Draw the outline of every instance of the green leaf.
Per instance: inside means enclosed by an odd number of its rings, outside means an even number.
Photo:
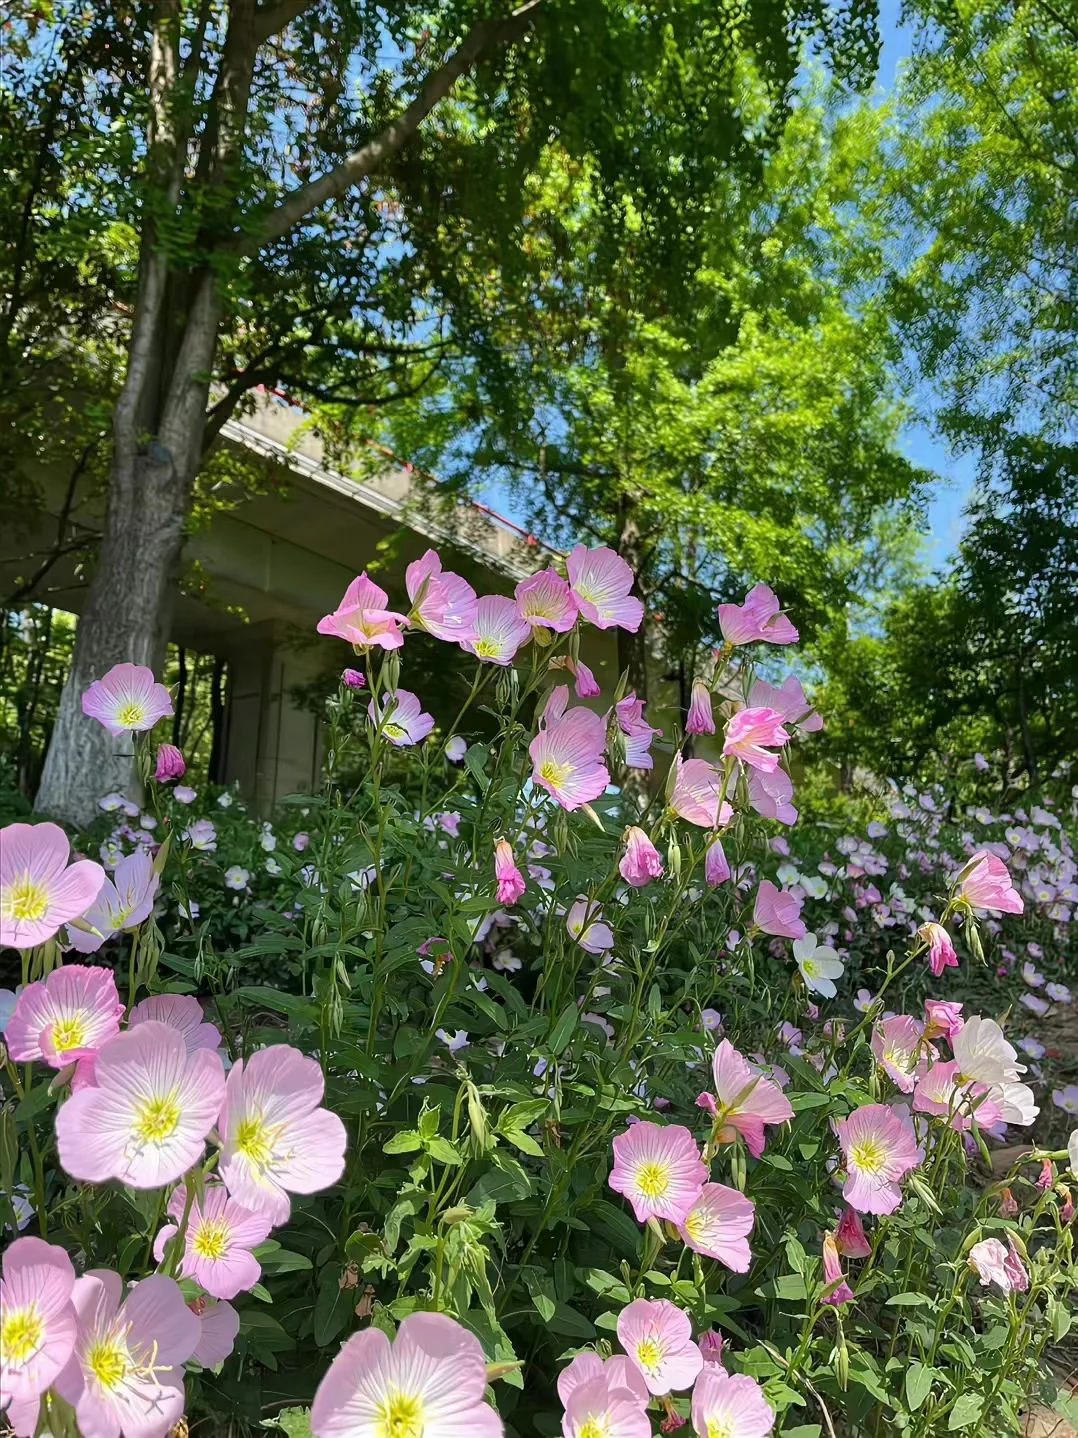
[[[558,1302],[555,1306],[554,1314],[546,1321],[551,1331],[587,1341],[595,1338],[595,1329],[589,1320],[580,1312],[567,1304]]]
[[[502,1131],[502,1136],[521,1151],[532,1156],[541,1157],[545,1156],[543,1148],[532,1136],[517,1129],[507,1129]]]
[[[550,1108],[550,1101],[546,1097],[513,1104],[499,1119],[498,1128],[502,1133],[511,1128],[528,1128],[546,1115]]]
[[[886,1301],[889,1306],[912,1306],[930,1305],[934,1302],[929,1295],[912,1291],[905,1291],[889,1297]]]
[[[423,1137],[417,1128],[399,1132],[391,1137],[382,1149],[385,1154],[399,1154],[417,1151],[423,1147]]]
[[[540,1292],[531,1294],[533,1304],[545,1322],[549,1324],[556,1310],[556,1301]]]
[[[512,1159],[506,1159],[511,1168],[495,1168],[482,1175],[465,1197],[464,1202],[474,1208],[479,1208],[486,1202],[503,1203],[516,1201],[529,1196],[532,1190],[531,1182],[522,1167]]]
[[[311,1259],[305,1255],[281,1249],[259,1258],[259,1262],[264,1272],[271,1273],[282,1273],[311,1270],[312,1266]]]
[[[550,1034],[548,1041],[548,1046],[554,1055],[560,1055],[567,1045],[577,1025],[579,1017],[579,1011],[576,1001],[572,1000],[564,1008],[558,1018]]]
[[[443,1164],[453,1166],[459,1166],[463,1161],[462,1157],[455,1145],[444,1137],[436,1135],[427,1141],[426,1148],[432,1158]]]
[[[312,1433],[310,1421],[310,1409],[295,1407],[281,1410],[274,1419],[275,1424],[285,1432],[289,1438],[312,1438]]]
[[[956,1431],[971,1425],[979,1420],[983,1405],[983,1400],[981,1395],[973,1393],[960,1394],[950,1412],[948,1419],[948,1431]]]
[[[911,1412],[916,1412],[924,1402],[929,1393],[936,1374],[933,1368],[914,1362],[907,1371],[905,1378],[905,1392],[907,1405]]]
[[[340,1281],[343,1272],[338,1264],[330,1264],[321,1272],[314,1310],[314,1341],[318,1347],[326,1347],[347,1328],[351,1320],[357,1292],[351,1288],[341,1288]]]

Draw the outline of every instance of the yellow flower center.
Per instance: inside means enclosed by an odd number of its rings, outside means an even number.
[[[45,1335],[45,1324],[35,1301],[6,1315],[0,1333],[5,1359],[13,1367],[21,1366],[34,1356],[41,1345]]]
[[[161,1144],[173,1135],[178,1126],[181,1114],[180,1108],[173,1091],[167,1095],[154,1097],[143,1101],[136,1106],[133,1129],[135,1136],[145,1143]]]
[[[27,873],[15,879],[8,888],[4,898],[4,908],[9,916],[16,921],[37,922],[44,918],[49,909],[49,892],[47,886],[35,880]]]
[[[378,1426],[379,1438],[423,1438],[424,1428],[423,1406],[419,1397],[397,1391],[389,1394],[378,1407]]]
[[[269,1127],[262,1118],[253,1116],[242,1119],[237,1128],[235,1143],[236,1150],[253,1163],[260,1166],[268,1164],[272,1156],[272,1140]]]
[[[816,977],[819,972],[817,964],[811,958],[807,958],[802,961],[801,965],[803,973],[808,977]]]
[[[713,1420],[709,1419],[706,1424],[707,1430],[707,1438],[736,1438],[734,1431],[725,1421]]]
[[[637,1182],[638,1189],[645,1197],[653,1199],[663,1197],[668,1190],[670,1182],[670,1174],[668,1166],[662,1163],[653,1161],[643,1163],[638,1171]]]
[[[654,1372],[661,1362],[663,1355],[661,1345],[653,1338],[645,1338],[637,1345],[637,1357],[641,1367],[646,1371]]]
[[[111,1335],[92,1343],[85,1356],[85,1366],[94,1376],[102,1387],[110,1391],[118,1387],[124,1380],[131,1366],[130,1357],[126,1345],[118,1335]]]
[[[147,723],[147,713],[144,705],[136,701],[132,701],[122,706],[116,713],[115,723],[119,726],[126,729],[140,729]]]
[[[85,1047],[87,1038],[87,1017],[82,1009],[52,1024],[51,1035],[52,1044],[57,1054],[61,1055]]]
[[[608,1438],[609,1432],[609,1427],[605,1420],[605,1415],[590,1415],[579,1430],[579,1438]]]
[[[693,1210],[687,1215],[683,1227],[693,1241],[698,1243],[703,1241],[707,1235],[708,1225],[703,1213]]]
[[[390,738],[401,738],[406,736],[406,731],[402,726],[391,721],[386,721],[383,727],[383,733]]]
[[[547,759],[540,765],[538,773],[540,778],[553,787],[559,787],[563,785],[573,772],[570,765],[558,762],[552,759]]]
[[[494,658],[499,656],[501,647],[495,640],[488,638],[480,638],[475,645],[475,652],[477,657],[484,658]]]
[[[228,1251],[231,1235],[230,1226],[223,1219],[203,1219],[193,1234],[192,1245],[195,1253],[201,1258],[213,1261],[221,1260]]]
[[[867,1138],[851,1146],[849,1157],[852,1165],[868,1173],[876,1174],[882,1171],[885,1166],[887,1158],[885,1147],[878,1139]]]

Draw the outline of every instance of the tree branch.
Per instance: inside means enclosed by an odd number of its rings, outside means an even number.
[[[261,45],[285,28],[312,6],[313,0],[276,0],[276,3],[266,4],[260,8],[255,21],[255,33],[256,43]]]
[[[252,254],[264,245],[285,235],[303,219],[330,200],[337,198],[378,169],[385,159],[398,151],[417,129],[421,123],[483,53],[499,45],[512,43],[525,31],[542,0],[528,0],[504,20],[483,20],[473,27],[459,47],[440,68],[428,76],[415,99],[381,133],[326,174],[286,195],[261,221],[255,233],[239,238],[237,248],[241,254]]]

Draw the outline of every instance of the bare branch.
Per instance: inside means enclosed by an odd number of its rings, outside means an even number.
[[[255,20],[255,36],[257,44],[261,45],[285,28],[312,6],[313,0],[276,0],[276,3],[265,4],[260,9]]]
[[[101,436],[97,436],[85,446],[72,469],[57,523],[56,537],[53,545],[29,580],[22,583],[3,600],[3,608],[10,609],[20,600],[33,594],[42,580],[60,559],[69,553],[88,548],[95,536],[87,534],[65,542],[64,538],[80,479],[99,444]]]

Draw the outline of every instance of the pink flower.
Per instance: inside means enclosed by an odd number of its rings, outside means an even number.
[[[388,650],[399,648],[404,642],[402,628],[408,621],[405,615],[387,609],[388,594],[371,580],[365,571],[349,585],[336,611],[320,620],[316,627],[319,633],[339,637],[352,644],[357,651],[378,647]]]
[[[74,1282],[73,1301],[78,1317],[78,1332],[72,1357],[55,1382],[56,1391],[75,1409],[79,1433],[86,1438],[163,1438],[182,1415],[184,1406],[183,1365],[193,1355],[199,1340],[199,1322],[186,1303],[174,1279],[156,1273],[136,1284],[124,1302],[122,1278],[110,1271],[94,1270]]]
[[[515,862],[511,846],[507,840],[501,839],[495,844],[495,876],[497,883],[497,900],[499,904],[514,905],[526,890],[526,882],[521,871]]]
[[[570,554],[567,561],[569,581],[582,617],[600,629],[619,627],[636,633],[643,619],[644,609],[642,602],[630,594],[634,578],[632,570],[626,561],[609,548],[601,547],[590,550],[578,544]]]
[[[109,1040],[97,1052],[94,1064],[95,1085],[73,1093],[57,1112],[55,1127],[60,1165],[72,1178],[91,1183],[116,1178],[135,1188],[155,1188],[174,1181],[202,1157],[206,1137],[216,1121],[224,1095],[224,1070],[217,1053],[203,1048],[189,1053],[183,1036],[170,1026],[150,1020]]]
[[[994,1282],[1005,1294],[1027,1291],[1029,1286],[1028,1273],[1014,1244],[1013,1238],[1008,1234],[1008,1248],[998,1238],[990,1238],[972,1245],[968,1259],[969,1266],[978,1276],[982,1287]]]
[[[413,605],[413,616],[433,637],[450,642],[459,642],[473,635],[478,603],[475,591],[462,577],[452,572],[443,572],[440,557],[434,550],[427,550],[420,559],[409,564],[406,570],[406,588]]]
[[[998,1107],[985,1086],[963,1079],[958,1061],[932,1063],[917,1079],[913,1103],[914,1112],[930,1114],[947,1120],[950,1127],[960,1131],[969,1130],[974,1117],[982,1127],[990,1127],[1000,1120],[1001,1115]]]
[[[918,938],[928,946],[928,955],[931,972],[936,977],[941,976],[947,966],[958,967],[958,957],[947,932],[942,926],[934,922],[926,922],[917,931]]]
[[[710,887],[714,887],[729,879],[731,871],[720,839],[716,837],[709,844],[705,852],[705,860],[704,869],[705,881]]]
[[[776,595],[766,584],[758,583],[747,595],[743,605],[723,604],[718,606],[718,615],[721,632],[726,643],[734,646],[760,641],[781,645],[798,642],[798,632],[788,618],[780,613],[780,603]]]
[[[198,819],[191,823],[182,833],[182,838],[191,845],[193,849],[209,853],[215,852],[217,845],[217,834],[214,824],[209,819]]]
[[[286,1222],[290,1213],[289,1193],[310,1194],[337,1183],[343,1171],[346,1134],[340,1117],[320,1106],[324,1091],[324,1080],[319,1063],[289,1046],[277,1046],[254,1053],[246,1062],[239,1060],[230,1071],[219,1123],[221,1138],[221,1177],[237,1202],[252,1211],[265,1213],[275,1225]]]
[[[273,1224],[265,1213],[252,1213],[234,1200],[221,1182],[207,1182],[201,1202],[194,1196],[189,1212],[180,1276],[192,1279],[213,1297],[227,1299],[252,1288],[261,1278],[261,1267],[251,1251],[267,1240]],[[168,1243],[178,1232],[178,1223],[182,1220],[187,1199],[186,1186],[180,1185],[173,1191],[167,1211],[178,1222],[162,1227],[154,1244],[154,1255],[159,1263],[163,1260]]]
[[[1014,888],[1007,868],[997,856],[984,849],[975,854],[958,877],[957,897],[974,907],[1010,913],[1022,913],[1024,908],[1023,900]]]
[[[806,697],[800,680],[795,675],[789,674],[780,686],[775,686],[762,679],[755,680],[749,692],[749,705],[765,707],[778,711],[786,722],[797,725],[802,733],[817,732],[825,726],[821,716],[815,712]]]
[[[720,1261],[734,1272],[743,1273],[748,1271],[752,1259],[748,1238],[754,1226],[755,1204],[735,1189],[716,1183],[706,1182],[696,1203],[691,1207],[679,1229],[682,1240],[692,1250]]]
[[[310,844],[310,835],[304,832],[298,832],[293,839],[293,847],[296,852],[304,852]]]
[[[773,1431],[775,1414],[755,1380],[744,1374],[728,1374],[720,1364],[708,1363],[703,1369],[692,1394],[692,1424],[699,1438],[759,1438],[765,1438]]]
[[[176,746],[166,743],[162,743],[157,750],[155,770],[153,777],[156,782],[169,782],[180,778],[186,773],[186,765],[181,752]]]
[[[463,761],[468,747],[467,743],[460,735],[455,735],[448,740],[445,746],[446,759],[453,763],[459,763]]]
[[[643,717],[645,701],[638,699],[633,691],[615,705],[615,714],[618,727],[625,736],[624,744],[626,765],[631,768],[650,770],[654,767],[654,760],[649,752],[654,737],[662,735],[662,730],[651,726]]]
[[[342,681],[349,689],[358,690],[363,690],[366,686],[366,679],[364,674],[359,670],[352,668],[344,668],[342,675]]]
[[[964,1023],[961,1012],[964,1005],[960,1002],[942,1001],[929,999],[924,1001],[926,1023],[925,1034],[926,1039],[941,1037],[951,1040],[962,1030]]]
[[[3,1257],[0,1281],[0,1389],[5,1409],[10,1401],[15,1404],[34,1403],[49,1387],[71,1357],[76,1337],[76,1315],[71,1299],[75,1276],[71,1261],[65,1250],[36,1237],[21,1237],[10,1244]]]
[[[651,1423],[646,1410],[648,1394],[638,1372],[626,1357],[616,1355],[604,1363],[594,1354],[580,1354],[559,1378],[559,1391],[566,1406],[561,1425],[564,1438],[632,1438],[651,1438]],[[562,1380],[574,1369],[581,1370],[566,1393],[562,1392]],[[599,1365],[593,1376],[583,1377],[585,1367],[590,1370]]]
[[[21,949],[33,948],[54,936],[62,925],[81,916],[93,903],[105,879],[105,869],[91,860],[79,860],[68,866],[70,844],[63,830],[54,823],[28,824],[15,823],[0,830],[0,945]]]
[[[582,661],[578,659],[572,663],[570,672],[574,675],[574,690],[577,697],[581,699],[600,696],[601,689],[592,670]]]
[[[566,917],[566,928],[571,937],[587,952],[598,955],[604,954],[613,947],[614,940],[613,932],[607,924],[601,921],[601,909],[595,904],[581,897],[570,908]]]
[[[599,715],[585,708],[575,708],[552,722],[531,741],[529,752],[534,766],[533,781],[545,788],[564,809],[571,811],[601,796],[609,783],[609,773],[602,760],[606,739],[604,722]]]
[[[632,826],[625,832],[626,850],[619,863],[619,871],[623,879],[633,887],[642,888],[654,879],[662,877],[664,870],[660,854],[646,833],[638,827]]]
[[[838,1308],[847,1302],[853,1301],[855,1296],[845,1279],[840,1262],[839,1251],[835,1237],[829,1233],[824,1236],[822,1247],[824,1280],[826,1296],[822,1300],[825,1304]]]
[[[692,1387],[703,1365],[700,1350],[692,1340],[690,1319],[683,1311],[667,1300],[638,1299],[622,1310],[617,1319],[617,1336],[629,1357],[639,1369],[650,1393],[660,1395]]]
[[[648,1121],[641,1121],[630,1126],[613,1140],[614,1164],[608,1180],[610,1187],[629,1199],[638,1222],[646,1223],[651,1216],[681,1225],[699,1197],[707,1178],[707,1169],[701,1160],[695,1140],[688,1129],[679,1125],[664,1127]]]
[[[485,1354],[478,1339],[455,1320],[441,1313],[414,1313],[403,1320],[393,1343],[379,1328],[369,1327],[349,1337],[320,1383],[311,1408],[310,1421],[314,1438],[353,1438],[360,1433],[397,1435],[401,1438],[500,1438],[504,1428],[498,1414],[483,1401],[487,1382]]]
[[[567,582],[552,569],[545,569],[516,585],[515,594],[518,613],[532,627],[552,630],[561,633],[569,631],[576,622],[578,610],[576,601]]]
[[[724,827],[733,818],[733,811],[730,805],[720,800],[723,787],[722,772],[706,760],[693,758],[686,761],[677,756],[675,760],[675,782],[669,798],[669,805],[673,812],[690,823],[706,828]]]
[[[806,925],[799,917],[802,906],[802,900],[790,892],[778,889],[771,881],[764,879],[759,885],[754,907],[754,922],[759,929],[774,936],[795,939],[803,938],[807,931]]]
[[[73,923],[69,927],[68,936],[74,949],[82,953],[96,952],[112,934],[136,927],[145,921],[152,912],[160,878],[148,853],[141,848],[121,860],[116,868],[112,879],[105,878],[94,902],[81,917],[80,922],[94,928],[95,934]]]
[[[792,779],[780,766],[769,774],[750,767],[747,773],[749,802],[754,810],[763,817],[791,826],[797,821],[798,811],[792,804],[793,790]]]
[[[728,756],[732,755],[751,767],[765,773],[773,773],[779,766],[779,755],[768,751],[772,747],[780,747],[789,741],[789,732],[783,727],[781,714],[774,710],[766,709],[746,709],[736,712],[727,723],[723,754]]]
[[[585,1350],[577,1355],[558,1375],[557,1390],[563,1406],[568,1406],[570,1397],[581,1386],[602,1377],[608,1387],[620,1387],[629,1391],[643,1409],[648,1403],[651,1395],[636,1364],[625,1355],[617,1354],[604,1361],[598,1354],[590,1350]]]
[[[712,1071],[715,1094],[702,1094],[697,1100],[697,1105],[708,1110],[713,1116],[716,1142],[732,1142],[739,1133],[755,1158],[760,1158],[765,1148],[765,1124],[778,1125],[793,1118],[793,1108],[776,1083],[766,1077],[740,1054],[725,1038],[717,1048],[712,1061]]]
[[[202,1368],[215,1369],[227,1359],[233,1350],[240,1326],[239,1313],[227,1301],[211,1301],[200,1297],[187,1305],[199,1320],[200,1328],[199,1340],[192,1357]]]
[[[128,1028],[132,1029],[148,1021],[163,1023],[175,1030],[183,1037],[188,1053],[201,1049],[216,1051],[221,1043],[221,1035],[216,1026],[205,1021],[202,1008],[198,1000],[191,995],[163,994],[148,998],[135,1005],[128,1018]]]
[[[883,1104],[862,1105],[835,1125],[844,1157],[847,1173],[843,1196],[849,1205],[861,1212],[888,1214],[894,1212],[902,1202],[901,1179],[923,1161],[910,1118]]]
[[[878,1022],[873,1029],[871,1041],[872,1051],[878,1063],[902,1092],[909,1093],[914,1089],[917,1068],[922,1055],[923,1026],[908,1015],[896,1015]]]
[[[29,985],[20,993],[3,1039],[14,1062],[44,1062],[59,1070],[93,1053],[118,1033],[124,1006],[118,996],[112,971],[101,967],[70,965],[54,970],[43,980]]]
[[[422,711],[421,700],[413,693],[402,688],[393,693],[384,694],[379,705],[372,699],[368,707],[368,714],[372,722],[379,726],[384,737],[395,747],[409,747],[422,741],[432,732],[435,722],[433,716]]]
[[[685,727],[686,733],[692,735],[713,735],[717,731],[713,715],[711,694],[707,684],[700,680],[694,680],[692,687],[692,694]]]
[[[711,1329],[702,1333],[697,1341],[705,1364],[713,1363],[721,1366],[724,1343],[722,1335],[717,1330]]]
[[[474,635],[460,641],[462,647],[482,661],[490,662],[504,667],[510,665],[518,650],[532,635],[531,625],[519,615],[515,601],[505,596],[496,595],[479,598],[474,626]]]
[[[840,1253],[851,1258],[868,1258],[871,1254],[872,1248],[866,1237],[860,1216],[856,1210],[846,1204],[835,1233],[835,1241]]]
[[[100,679],[94,681],[82,696],[81,705],[84,713],[100,722],[114,738],[128,732],[150,730],[162,718],[174,714],[172,700],[166,687],[155,681],[151,668],[122,662],[114,666]]]

